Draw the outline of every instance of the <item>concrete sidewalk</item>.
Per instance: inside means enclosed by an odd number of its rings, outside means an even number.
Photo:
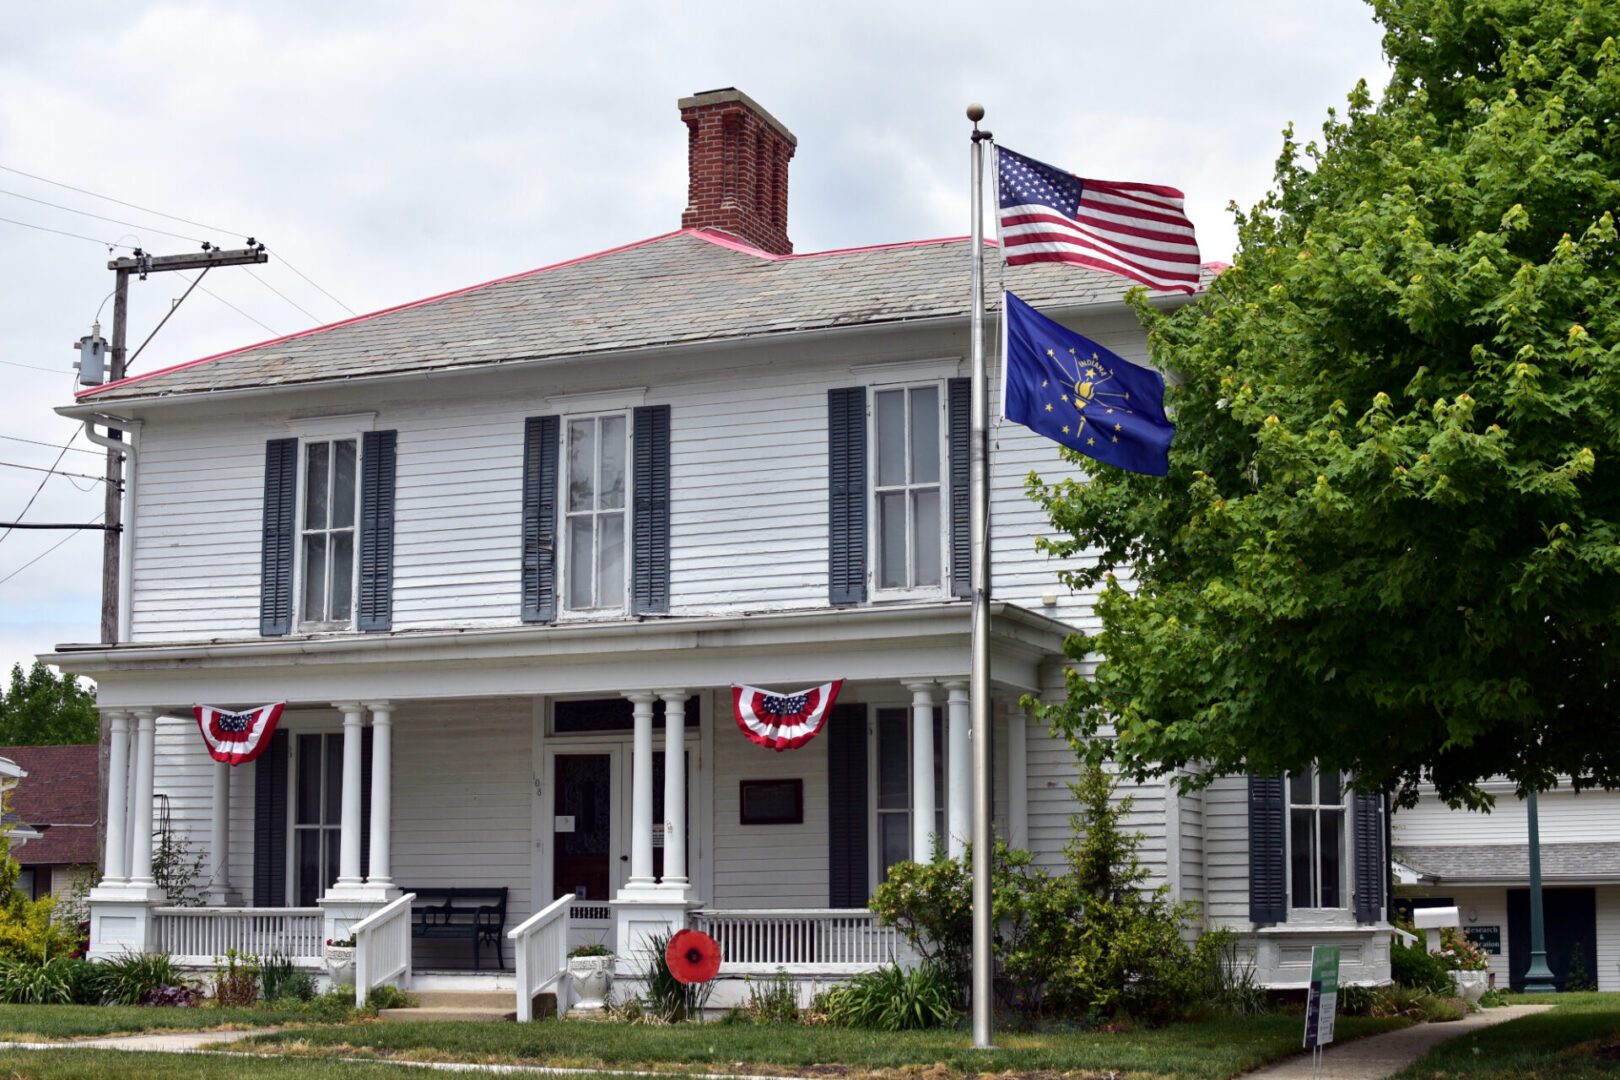
[[[1331,1046],[1324,1052],[1321,1073],[1313,1072],[1311,1056],[1307,1053],[1245,1075],[1245,1080],[1347,1080],[1381,1080],[1412,1064],[1437,1045],[1479,1029],[1550,1009],[1552,1005],[1520,1005],[1485,1009],[1455,1022],[1418,1024],[1405,1029]]]

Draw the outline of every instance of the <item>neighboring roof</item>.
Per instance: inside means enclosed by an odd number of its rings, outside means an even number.
[[[25,822],[14,812],[8,810],[0,814],[0,832],[4,833],[15,849],[12,853],[21,862],[20,853],[23,845],[40,837],[41,833]]]
[[[789,256],[769,255],[713,230],[684,230],[82,391],[77,400],[94,403],[445,370],[836,328],[967,316],[969,303],[969,239],[952,238]],[[1068,265],[1036,264],[1006,269],[1005,284],[1033,304],[1058,308],[1117,302],[1131,283],[1116,276]],[[996,281],[992,273],[989,289],[994,309]]]
[[[37,830],[39,836],[12,853],[21,865],[94,864],[97,859],[97,832],[99,789],[99,747],[95,744],[76,745],[0,747],[0,756],[14,760],[30,774],[9,794],[9,810]]]
[[[1474,883],[1527,883],[1529,878],[1528,844],[1507,845],[1444,845],[1394,848],[1392,853],[1396,862],[1417,872],[1426,884],[1460,885]],[[1620,842],[1544,843],[1540,848],[1543,881],[1568,882],[1620,880]]]

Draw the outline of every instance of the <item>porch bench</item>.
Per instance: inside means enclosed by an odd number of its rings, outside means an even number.
[[[419,939],[468,939],[471,944],[475,969],[481,969],[481,949],[485,942],[493,943],[497,951],[497,969],[503,969],[502,949],[508,892],[507,888],[455,888],[417,888],[405,890],[417,894],[412,906],[412,937]]]

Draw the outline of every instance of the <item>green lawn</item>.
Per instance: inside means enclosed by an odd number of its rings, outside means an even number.
[[[780,1070],[813,1066],[848,1066],[851,1073],[866,1069],[941,1066],[953,1073],[1099,1071],[1206,1080],[1222,1080],[1298,1051],[1303,1026],[1300,1016],[1274,1015],[1252,1018],[1203,1021],[1122,1032],[1070,1031],[999,1035],[995,1052],[973,1051],[963,1031],[884,1033],[820,1027],[729,1025],[657,1026],[549,1020],[523,1025],[488,1023],[392,1023],[278,1032],[232,1044],[239,1049],[274,1049],[302,1055],[348,1055],[416,1060],[453,1060],[558,1066],[699,1068],[718,1071]],[[1338,1021],[1341,1040],[1405,1026],[1404,1021],[1346,1017]]]
[[[120,1034],[158,1030],[193,1030],[229,1027],[250,1028],[309,1022],[309,1014],[265,1008],[248,1009],[211,1007],[175,1008],[110,1006],[102,1007],[65,1005],[0,1005],[0,1041],[34,1041]]]
[[[35,1051],[0,1051],[0,1075],[10,1080],[128,1080],[132,1078],[151,1078],[163,1080],[215,1080],[226,1076],[234,1080],[427,1080],[444,1074],[426,1072],[418,1067],[381,1063],[372,1064],[314,1059],[224,1059],[204,1054],[186,1053],[182,1054],[67,1049]]]
[[[1620,994],[1581,993],[1550,995],[1510,995],[1513,1004],[1555,1004],[1553,1011],[1525,1017],[1483,1029],[1442,1044],[1412,1066],[1397,1074],[1398,1080],[1537,1080],[1555,1077],[1561,1080],[1593,1080],[1620,1077]]]

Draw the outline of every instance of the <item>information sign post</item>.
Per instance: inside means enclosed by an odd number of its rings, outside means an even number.
[[[1322,1048],[1333,1041],[1335,1025],[1340,967],[1340,946],[1314,946],[1312,952],[1312,967],[1303,1046],[1312,1050],[1313,1072],[1319,1072]]]

